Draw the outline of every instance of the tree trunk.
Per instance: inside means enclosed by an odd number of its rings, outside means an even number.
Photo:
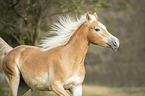
[[[32,45],[33,43],[33,32],[32,28],[31,23],[27,23],[29,24],[26,24],[27,32],[28,32],[31,43]]]
[[[34,43],[32,43],[36,46],[39,45],[40,35],[40,26],[39,24],[36,28],[34,36]]]

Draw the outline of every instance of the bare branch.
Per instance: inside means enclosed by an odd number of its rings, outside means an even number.
[[[45,0],[44,5],[43,4],[42,9],[46,9],[48,6],[49,4],[50,6],[51,0],[47,1],[49,0]]]
[[[11,5],[8,9],[8,10],[11,9],[16,15],[24,20],[25,24],[27,24],[28,23],[25,17],[20,14],[15,8],[16,4],[17,6],[20,0],[17,0],[17,2],[13,4],[13,0],[11,3]]]
[[[21,44],[21,43],[18,37],[13,33],[12,32],[12,36],[16,39],[19,44]]]
[[[12,4],[8,9],[9,10],[10,8],[14,8],[17,4],[18,6],[18,4],[20,0],[17,0],[16,3]],[[12,1],[11,3],[13,3],[13,0]]]
[[[62,12],[57,12],[49,15],[46,17],[49,17],[60,14],[64,13],[68,13],[73,11],[71,10],[69,10],[64,12],[60,11]]]

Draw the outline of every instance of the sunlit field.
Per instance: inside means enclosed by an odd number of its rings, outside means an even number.
[[[83,96],[145,96],[145,87],[109,87],[105,86],[89,85],[83,85]],[[0,96],[8,96],[9,92],[9,88],[7,83],[5,79],[0,79]],[[43,92],[41,90],[38,94],[38,96],[58,96],[56,95],[52,92],[46,92],[48,91]],[[23,96],[31,96],[31,94],[30,90]]]

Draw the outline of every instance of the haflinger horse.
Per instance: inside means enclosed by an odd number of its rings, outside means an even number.
[[[14,48],[10,47],[1,37],[0,39],[1,55],[5,55],[2,59],[2,67],[4,71],[7,80],[10,87],[10,96],[20,96],[30,89],[39,90],[45,91],[46,90],[55,92],[57,95],[62,96],[69,96],[68,92],[65,90],[69,90],[73,95],[74,96],[82,96],[82,84],[84,80],[85,75],[84,60],[90,43],[108,48],[110,48],[114,50],[118,48],[119,46],[119,39],[109,33],[106,28],[102,23],[98,21],[96,12],[92,15],[93,14],[85,13],[87,14],[83,15],[78,19],[78,18],[74,19],[68,16],[66,17],[60,17],[59,19],[59,23],[55,23],[53,27],[51,32],[55,33],[58,35],[52,37],[46,38],[45,39],[41,41],[41,48],[39,47],[29,46],[25,45],[21,45]]]

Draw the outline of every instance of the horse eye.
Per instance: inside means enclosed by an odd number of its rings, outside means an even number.
[[[96,28],[95,31],[100,31],[100,29]]]

